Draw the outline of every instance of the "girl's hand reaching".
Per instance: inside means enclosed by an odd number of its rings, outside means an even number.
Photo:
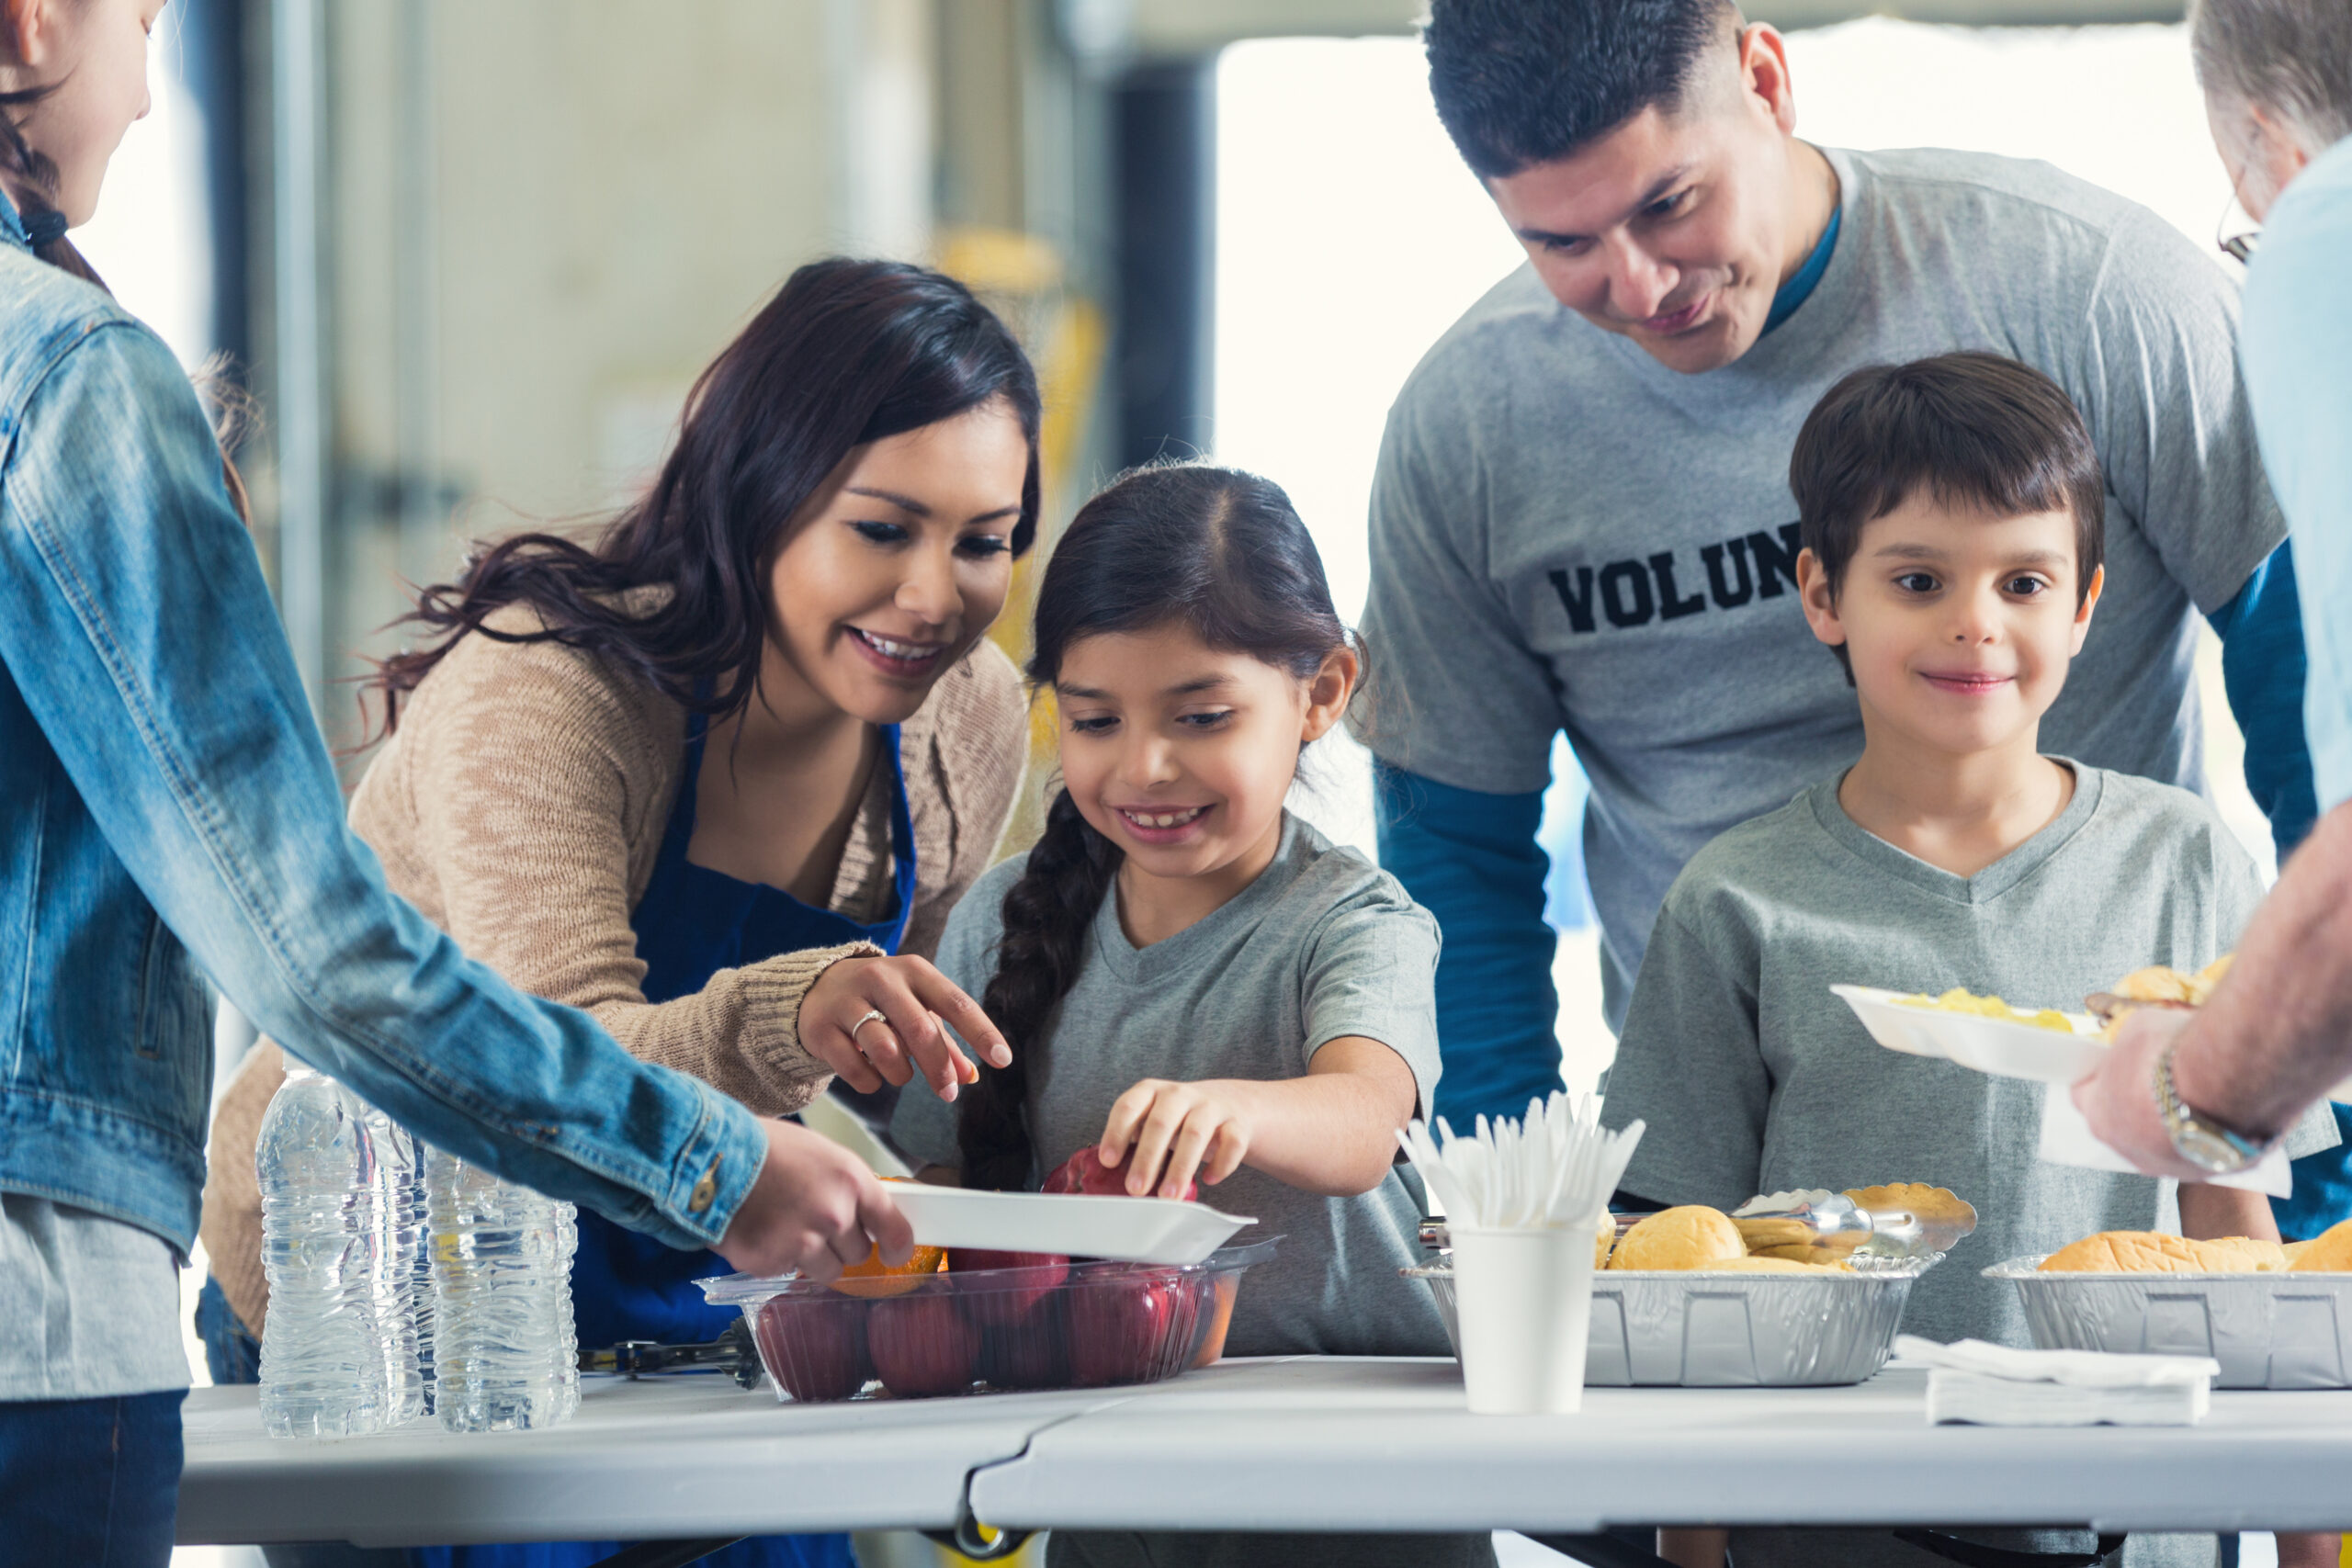
[[[1213,1080],[1192,1083],[1146,1078],[1124,1093],[1112,1108],[1097,1151],[1105,1167],[1126,1165],[1125,1189],[1131,1196],[1182,1197],[1196,1177],[1204,1185],[1216,1185],[1238,1168],[1250,1147],[1252,1122],[1240,1102],[1251,1086]]]
[[[904,1087],[920,1072],[942,1100],[955,1100],[958,1085],[978,1081],[978,1071],[943,1026],[943,1019],[994,1066],[1004,1067],[1012,1061],[1010,1049],[978,1003],[923,958],[910,956],[846,958],[831,964],[804,996],[797,1018],[802,1045],[858,1092],[871,1093],[885,1080]]]
[[[1415,1113],[1419,1090],[1411,1070],[1393,1048],[1366,1037],[1342,1036],[1317,1049],[1305,1077],[1286,1079],[1142,1080],[1115,1100],[1096,1151],[1106,1168],[1126,1164],[1125,1190],[1130,1195],[1180,1198],[1195,1176],[1204,1185],[1216,1185],[1244,1163],[1286,1185],[1333,1197],[1368,1192],[1384,1179],[1397,1156],[1395,1133]]]

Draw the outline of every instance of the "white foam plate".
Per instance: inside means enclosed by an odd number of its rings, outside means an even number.
[[[1051,1253],[1171,1265],[1199,1263],[1254,1218],[1230,1216],[1203,1204],[1154,1198],[998,1192],[896,1183],[888,1191],[910,1222],[920,1245]]]
[[[1897,999],[1907,993],[1847,984],[1829,987],[1849,1004],[1881,1046],[1907,1054],[1948,1059],[1982,1072],[2070,1086],[2095,1069],[2107,1049],[2097,1021],[2086,1014],[2065,1014],[2075,1032],[2070,1035],[2016,1021],[1907,1005]]]

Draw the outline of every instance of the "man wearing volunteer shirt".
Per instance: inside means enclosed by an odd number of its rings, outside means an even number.
[[[2352,1069],[2352,299],[2344,288],[2352,256],[2352,10],[2341,0],[2199,0],[2191,40],[2215,138],[2244,208],[2265,225],[2246,278],[2244,357],[2262,450],[2301,558],[2303,621],[2312,632],[2307,715],[2321,820],[2246,931],[2234,968],[2201,1013],[2143,1010],[2131,1018],[2098,1073],[2075,1090],[2095,1130],[2152,1172],[2196,1177],[2252,1152]],[[2297,1206],[2308,1201],[2299,1165]]]
[[[1430,349],[1391,410],[1372,499],[1368,641],[1382,652],[1386,690],[1376,730],[1382,860],[1445,928],[1439,987],[1445,1113],[1516,1112],[1559,1081],[1542,854],[1534,842],[1554,734],[1565,729],[1591,784],[1583,850],[1601,927],[1606,1010],[1619,1023],[1661,897],[1688,857],[1723,829],[1781,805],[1856,757],[1861,739],[1853,694],[1808,634],[1795,586],[1796,526],[1786,468],[1796,429],[1827,386],[1854,367],[1974,347],[2024,358],[2064,387],[2087,421],[2109,485],[2109,581],[2099,617],[2042,734],[2050,751],[2195,788],[2205,782],[2191,660],[2200,612],[2222,632],[2231,702],[2248,737],[2247,778],[2284,848],[2312,817],[2301,723],[2302,649],[2282,522],[2263,478],[2235,357],[2235,292],[2218,265],[2151,213],[2045,165],[1951,152],[1839,152],[1802,142],[1783,40],[1721,0],[1435,0],[1425,38],[1438,113],[1530,256]]]

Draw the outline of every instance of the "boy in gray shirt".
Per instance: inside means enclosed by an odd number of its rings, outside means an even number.
[[[1604,1112],[1610,1125],[1649,1124],[1623,1186],[1648,1201],[1733,1206],[1755,1191],[1919,1180],[1951,1188],[1979,1210],[1977,1233],[1916,1288],[1905,1326],[1930,1337],[2030,1344],[2012,1288],[1981,1278],[1981,1267],[2108,1229],[2183,1229],[2193,1235],[2277,1235],[2259,1193],[2169,1182],[2041,1163],[2035,1156],[2045,1086],[1883,1050],[1828,987],[1840,981],[1935,994],[1952,987],[2061,1009],[2151,963],[2197,969],[2229,949],[2263,891],[2251,860],[2205,803],[2186,790],[2040,754],[2039,728],[2086,634],[2102,589],[2102,479],[2089,439],[2064,392],[2035,369],[1990,355],[1961,354],[1855,372],[1832,388],[1804,425],[1790,468],[1804,530],[1797,580],[1813,633],[1834,650],[1856,689],[1866,741],[1855,766],[1703,847],[1668,891],[1636,982]],[[1772,1531],[1740,1540],[1740,1562],[1838,1561],[1836,1541]],[[2334,1144],[2333,1123],[2308,1122],[2288,1144],[2296,1155]],[[1883,1539],[1855,1561],[1886,1562]]]

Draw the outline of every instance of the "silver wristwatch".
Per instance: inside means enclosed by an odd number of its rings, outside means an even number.
[[[2173,1057],[2179,1042],[2177,1038],[2165,1043],[2154,1060],[2154,1077],[2158,1111],[2176,1151],[2189,1163],[2212,1175],[2228,1175],[2245,1170],[2268,1154],[2271,1143],[2255,1141],[2188,1107],[2181,1100],[2173,1082]]]

